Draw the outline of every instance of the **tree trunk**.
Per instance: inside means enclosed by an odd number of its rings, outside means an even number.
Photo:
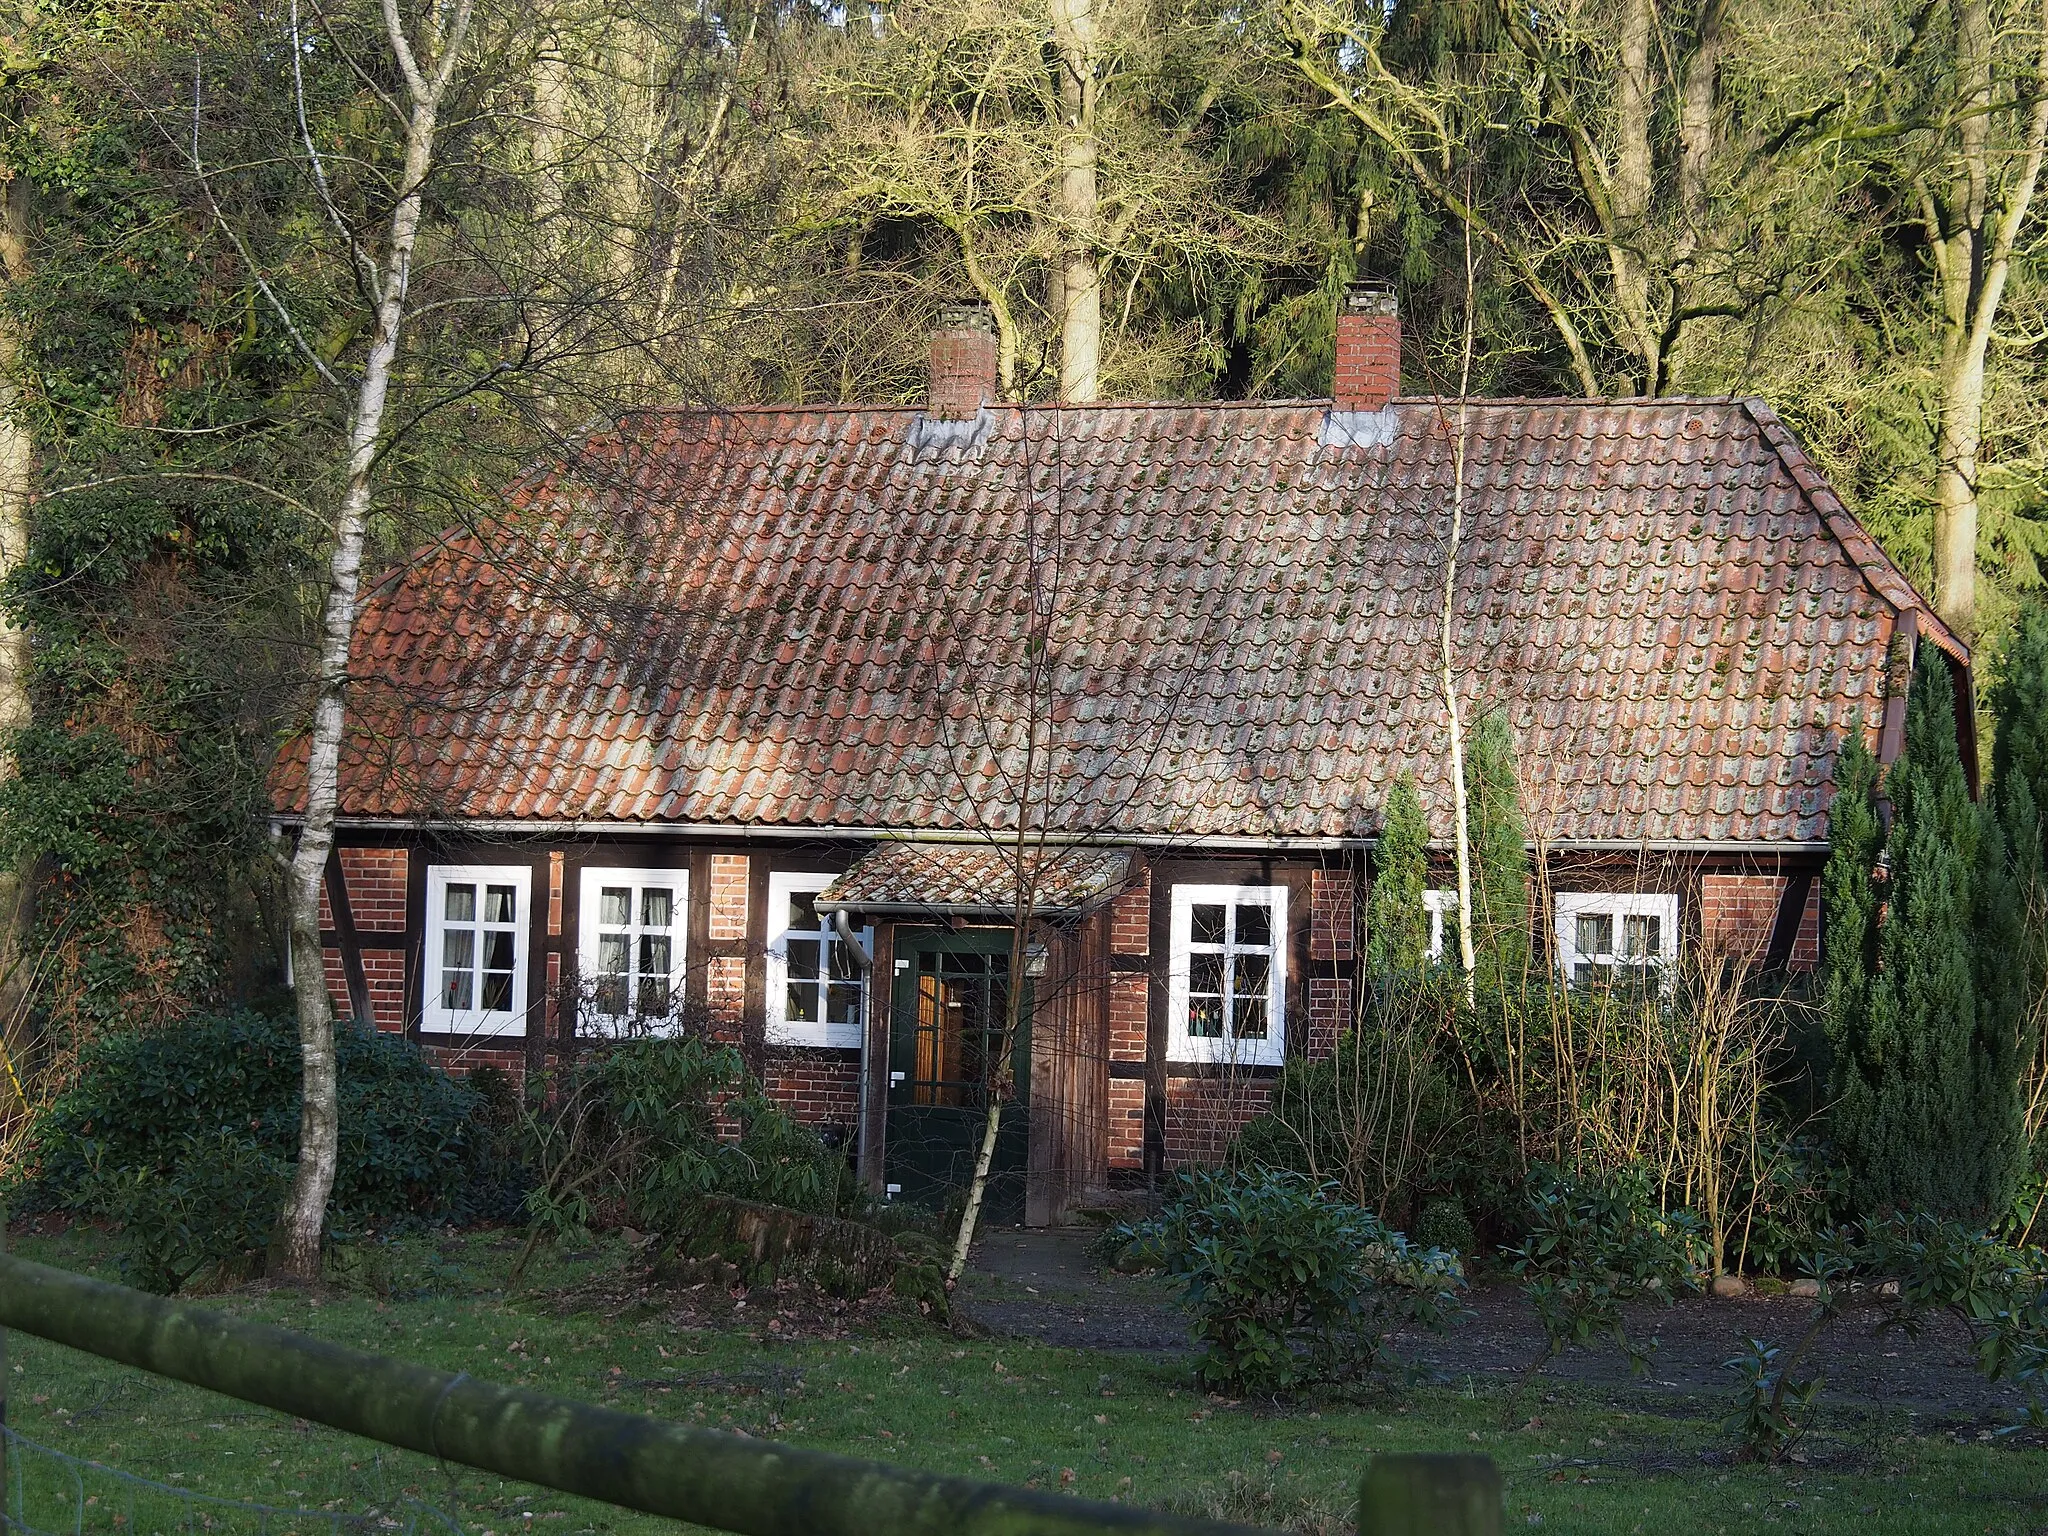
[[[947,1273],[948,1284],[956,1283],[964,1272],[969,1256],[987,1186],[999,1132],[1002,1102],[991,1092],[983,1138],[970,1185],[969,1197],[956,1238],[955,1248]]]
[[[1937,451],[1937,491],[1932,550],[1938,611],[1952,625],[1969,635],[1974,622],[1977,513],[1977,455],[1981,443],[1985,359],[1990,335],[1987,323],[1980,338],[1978,321],[1984,302],[1984,238],[1990,200],[1990,136],[1993,86],[1991,25],[1986,0],[1962,0],[1953,6],[1955,33],[1955,116],[1958,164],[1951,190],[1950,227],[1937,253],[1944,325]]]
[[[332,849],[339,804],[339,761],[345,733],[349,661],[383,422],[406,310],[407,289],[443,94],[463,45],[470,15],[469,0],[459,0],[430,76],[420,73],[393,1],[385,0],[386,36],[407,81],[410,98],[400,195],[393,209],[376,310],[376,327],[354,399],[316,671],[316,694],[307,768],[305,818],[289,872],[291,944],[302,1057],[300,1149],[292,1188],[274,1245],[273,1266],[277,1273],[307,1281],[319,1280],[325,1212],[335,1178],[338,1144],[337,1078],[333,1010],[327,990],[319,924],[319,894]]]
[[[1978,454],[1982,435],[1986,358],[1984,349],[1966,330],[1959,335],[1952,328],[1945,347],[1940,380],[1940,412],[1937,442],[1937,493],[1933,537],[1933,570],[1937,609],[1944,620],[1966,637],[1975,631]]]
[[[0,584],[9,579],[26,553],[33,482],[33,441],[24,408],[18,373],[23,364],[20,337],[11,311],[0,306]],[[27,870],[0,868],[0,1037],[11,1051],[18,1042],[21,1017],[26,1000],[27,971],[23,963],[34,895]],[[30,188],[24,179],[14,175],[0,185],[0,276],[9,290],[29,277]],[[27,725],[30,715],[26,684],[28,657],[27,633],[0,614],[0,736]],[[0,764],[0,776],[14,772],[11,756]]]
[[[1067,131],[1062,142],[1061,203],[1066,223],[1061,312],[1062,348],[1060,398],[1068,403],[1093,403],[1100,394],[1101,306],[1098,224],[1097,143],[1095,133],[1095,111],[1098,92],[1094,0],[1052,0],[1052,20],[1061,73],[1062,107]]]
[[[1656,394],[1662,377],[1660,333],[1651,316],[1648,275],[1640,244],[1645,231],[1654,182],[1654,163],[1650,137],[1654,98],[1651,58],[1654,23],[1651,0],[1629,0],[1624,17],[1615,82],[1615,129],[1617,142],[1611,199],[1613,226],[1608,232],[1610,260],[1621,327],[1637,357],[1643,394]]]

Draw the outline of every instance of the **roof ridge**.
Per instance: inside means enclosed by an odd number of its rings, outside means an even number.
[[[1759,397],[1744,397],[1742,405],[1827,528],[1876,593],[1900,614],[1910,610],[1918,613],[1922,633],[1967,667],[1971,648],[1948,626],[1851,512],[1774,409]]]
[[[1082,402],[1000,400],[987,402],[985,409],[1020,412],[1042,411],[1331,409],[1331,397],[1278,397],[1274,398],[1152,399],[1139,398]],[[735,415],[865,414],[922,415],[927,407],[917,403],[841,401],[837,402],[649,405],[622,411],[617,418]],[[1750,397],[1735,395],[1601,396],[1474,396],[1463,397],[1462,403],[1473,409],[1520,408],[1543,406],[1691,408],[1717,406],[1740,409],[1750,403]],[[1403,395],[1390,402],[1393,406],[1460,404],[1456,395]]]

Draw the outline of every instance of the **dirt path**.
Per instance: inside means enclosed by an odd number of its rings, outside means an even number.
[[[1176,1287],[1157,1277],[1127,1277],[1102,1269],[1088,1254],[1091,1231],[999,1229],[980,1240],[956,1306],[987,1331],[1066,1347],[1161,1353],[1186,1352],[1191,1346],[1186,1317],[1176,1303]],[[1846,1313],[1809,1357],[1825,1379],[1825,1400],[1886,1407],[1945,1424],[2009,1423],[2025,1399],[2011,1384],[1988,1384],[1971,1367],[1966,1330],[1947,1316],[1931,1320],[1917,1337],[1875,1329],[1875,1308]],[[1707,1396],[1726,1403],[1735,1379],[1722,1363],[1739,1352],[1749,1337],[1788,1346],[1806,1326],[1812,1304],[1786,1297],[1700,1298],[1636,1313],[1631,1327],[1658,1342],[1647,1371],[1637,1378],[1614,1348],[1570,1352],[1544,1367],[1543,1379],[1662,1395]],[[1514,1287],[1481,1287],[1468,1298],[1471,1312],[1448,1336],[1417,1335],[1399,1341],[1406,1352],[1439,1379],[1509,1380],[1543,1348],[1543,1334],[1532,1308]]]

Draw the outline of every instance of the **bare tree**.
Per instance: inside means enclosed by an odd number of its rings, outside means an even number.
[[[375,329],[353,394],[339,482],[327,587],[315,666],[315,702],[308,748],[303,819],[289,874],[290,937],[303,1065],[300,1147],[292,1188],[275,1243],[274,1263],[279,1273],[312,1281],[320,1277],[326,1210],[336,1174],[339,1129],[333,1007],[326,988],[319,897],[332,849],[340,795],[340,760],[347,724],[350,655],[359,608],[366,540],[386,433],[386,415],[408,307],[408,291],[444,101],[463,54],[472,15],[472,0],[457,0],[446,18],[430,6],[409,27],[395,0],[381,0],[385,39],[403,81],[403,167],[382,251],[362,264],[374,305]],[[304,149],[325,186],[318,150],[308,134]]]
[[[1921,225],[1938,306],[1941,346],[1936,444],[1937,482],[1933,543],[1935,597],[1941,616],[1967,635],[1975,631],[1979,456],[1985,429],[1987,359],[2011,270],[2032,214],[2048,140],[2048,5],[1994,6],[1991,0],[1948,0],[1948,36],[1930,36],[1920,46],[1937,54],[1920,69],[1900,72],[1910,82],[1930,70],[1940,83],[1932,101],[1894,101],[1905,154],[1904,181]]]

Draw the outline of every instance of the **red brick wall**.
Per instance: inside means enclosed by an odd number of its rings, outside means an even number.
[[[750,862],[747,856],[720,854],[711,857],[708,886],[708,936],[713,945],[736,945],[746,938],[748,929],[748,886]],[[746,960],[743,953],[714,954],[706,963],[707,1002],[714,1015],[738,1021],[744,1009]]]
[[[1270,1079],[1215,1078],[1168,1078],[1165,1132],[1165,1159],[1168,1167],[1217,1163],[1239,1128],[1268,1105],[1271,1095]]]
[[[402,932],[406,929],[409,855],[406,849],[350,848],[338,851],[354,926],[360,932]],[[333,927],[323,886],[322,926]]]
[[[350,1012],[349,991],[341,951],[336,948],[328,948],[323,951],[325,979],[333,1010],[337,1016],[346,1015]]]
[[[1151,907],[1151,873],[1147,870],[1113,900],[1111,911],[1110,949],[1112,954],[1142,956],[1149,954]]]
[[[1143,973],[1118,973],[1111,976],[1109,986],[1109,1060],[1143,1062],[1147,1055],[1149,996],[1149,977]]]
[[[375,1027],[383,1032],[402,1032],[405,1026],[404,956],[402,950],[364,950],[362,960]]]
[[[858,1058],[851,1054],[770,1051],[764,1067],[764,1081],[768,1094],[799,1120],[811,1124],[838,1124],[851,1133],[857,1125],[860,1070]]]
[[[1701,935],[1705,950],[1763,959],[1790,882],[1782,876],[1707,874],[1701,878]],[[1819,961],[1820,883],[1816,878],[1810,885],[1788,962],[1793,970],[1811,970]]]
[[[1314,977],[1308,981],[1308,1028],[1306,1052],[1310,1059],[1322,1059],[1333,1054],[1338,1036],[1351,1022],[1353,995],[1351,979],[1339,977]]]
[[[1311,879],[1310,955],[1316,961],[1349,962],[1354,958],[1355,919],[1354,878],[1349,872],[1314,870]]]
[[[1137,1079],[1112,1078],[1108,1086],[1109,1121],[1107,1139],[1109,1167],[1121,1169],[1142,1169],[1144,1165],[1144,1114],[1147,1084]]]
[[[451,1047],[424,1043],[421,1048],[426,1060],[453,1075],[461,1076],[477,1067],[487,1065],[500,1069],[512,1077],[515,1083],[523,1083],[526,1070],[526,1053],[520,1045],[477,1047]]]

